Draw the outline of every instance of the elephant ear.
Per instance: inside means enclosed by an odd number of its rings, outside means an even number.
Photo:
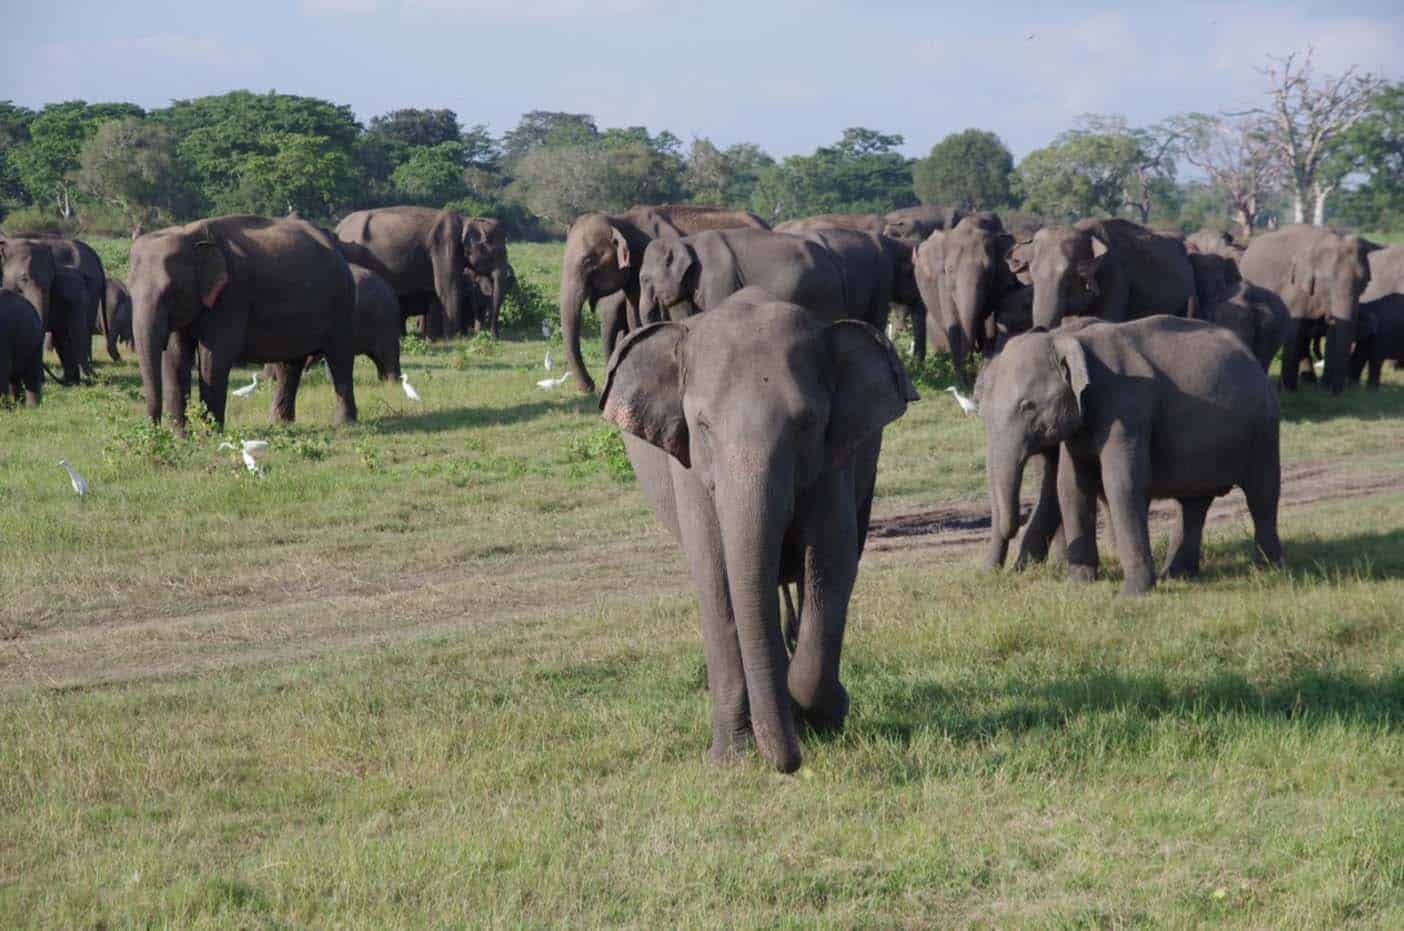
[[[197,286],[201,302],[206,309],[212,310],[230,280],[227,261],[221,249],[212,241],[196,242],[197,270]]]
[[[683,411],[681,352],[686,331],[680,323],[653,323],[628,335],[617,347],[609,363],[607,381],[600,401],[604,418],[624,430],[667,452],[686,467],[691,467],[689,433]]]
[[[1097,277],[1105,257],[1109,251],[1107,244],[1096,235],[1092,235],[1090,241],[1092,258],[1077,262],[1077,270],[1084,282],[1087,291],[1094,295],[1100,294],[1100,287]]]
[[[1084,393],[1090,383],[1090,379],[1085,351],[1081,343],[1076,339],[1066,336],[1054,336],[1052,350],[1061,376],[1068,384],[1074,396],[1080,415],[1085,415],[1084,402]]]
[[[625,236],[616,228],[612,228],[611,237],[615,252],[616,262],[619,269],[625,269],[630,266],[632,258],[629,244]]]
[[[892,345],[880,331],[865,322],[854,320],[841,320],[828,326],[825,332],[830,354],[832,385],[830,416],[825,439],[831,462],[844,462],[862,442],[904,413],[908,402],[919,400],[920,396],[912,385]]]

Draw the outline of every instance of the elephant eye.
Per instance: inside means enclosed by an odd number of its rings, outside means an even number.
[[[1037,408],[1036,403],[1032,400],[1027,398],[1020,401],[1018,407],[1020,411],[1026,414],[1032,414]]]

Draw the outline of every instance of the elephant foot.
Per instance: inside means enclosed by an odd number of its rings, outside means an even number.
[[[722,766],[733,765],[749,757],[755,747],[754,735],[747,729],[736,733],[725,735],[715,735],[708,753],[708,762],[713,765]]]
[[[804,705],[796,700],[794,704],[794,712],[797,718],[811,729],[821,733],[834,733],[840,731],[843,727],[851,707],[851,701],[847,691],[840,683],[835,683],[823,696]]]
[[[1123,597],[1139,597],[1148,593],[1155,586],[1155,580],[1153,576],[1148,574],[1136,574],[1126,576],[1119,593]]]
[[[1067,576],[1071,581],[1084,584],[1088,584],[1096,581],[1097,571],[1097,566],[1093,565],[1069,564],[1067,568]]]

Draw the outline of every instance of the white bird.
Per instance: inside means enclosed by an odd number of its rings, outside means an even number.
[[[895,322],[889,321],[886,328],[886,334],[889,341],[893,340],[895,337]]]
[[[266,449],[269,445],[267,441],[261,440],[244,440],[238,448],[245,466],[248,471],[255,474],[262,475],[262,470],[255,459],[254,452]],[[219,445],[218,449],[236,449],[234,445],[228,442],[224,442]]]
[[[950,386],[944,389],[952,394],[964,414],[978,413],[978,406],[976,402],[970,398],[964,395],[954,386]]]
[[[552,328],[549,320],[543,318],[541,325],[541,330],[543,338],[550,339],[552,332]]]
[[[242,398],[247,397],[255,391],[258,383],[258,374],[253,372],[251,384],[242,388],[232,391],[231,394],[236,397]]]
[[[549,378],[541,380],[536,383],[538,387],[544,390],[549,390],[560,386],[568,379],[569,373],[567,372],[555,378]]]
[[[1326,364],[1324,358],[1323,360],[1319,360],[1313,363],[1313,368],[1318,372],[1322,371]]]
[[[409,381],[406,373],[402,373],[400,377],[403,390],[407,397],[414,401],[422,401],[421,397]]]
[[[552,370],[553,366],[549,349],[548,347],[545,355],[544,364],[544,368],[548,371]]]
[[[325,357],[323,359],[324,369],[327,377],[329,381],[333,381],[332,374],[328,363]]]
[[[66,459],[60,459],[59,464],[66,469],[70,477],[72,486],[76,494],[80,497],[84,497],[88,490],[88,484],[85,478],[78,473],[68,462]]]

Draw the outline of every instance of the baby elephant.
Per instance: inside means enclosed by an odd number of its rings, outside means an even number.
[[[25,298],[9,291],[0,291],[0,394],[11,389],[16,402],[23,396],[28,407],[40,405],[44,376],[42,357],[44,333],[37,310]]]
[[[1404,366],[1404,294],[1387,294],[1374,300],[1361,303],[1357,336],[1349,367],[1350,381],[1359,382],[1367,363],[1369,367],[1368,386],[1373,389],[1379,389],[1384,361],[1393,359],[1397,366]]]
[[[1134,596],[1150,590],[1155,580],[1148,530],[1149,500],[1170,497],[1180,501],[1180,522],[1172,533],[1166,574],[1191,577],[1199,571],[1203,525],[1211,501],[1236,486],[1243,490],[1254,524],[1259,559],[1280,565],[1282,554],[1276,526],[1280,486],[1278,393],[1251,352],[1232,333],[1204,321],[1156,316],[1124,324],[1073,320],[1053,332],[1037,329],[1012,339],[982,375],[979,399],[987,436],[986,466],[991,488],[993,562],[1000,563],[1018,525],[1020,484],[1024,467],[1031,456],[1058,450],[1057,488],[1071,577],[1090,582],[1097,573],[1096,521],[1098,496],[1107,501],[1125,579],[1121,593]]]
[[[868,527],[882,429],[918,397],[889,341],[874,327],[852,319],[833,322],[751,286],[698,316],[643,327],[627,336],[614,351],[602,400],[604,416],[620,427],[639,482],[660,520],[682,544],[698,594],[712,707],[712,761],[731,760],[753,742],[764,758],[783,773],[798,768],[801,756],[792,713],[824,729],[841,727],[850,705],[838,674],[847,609]],[[778,586],[794,582],[800,591],[799,630],[793,657],[788,656],[779,621]]]

